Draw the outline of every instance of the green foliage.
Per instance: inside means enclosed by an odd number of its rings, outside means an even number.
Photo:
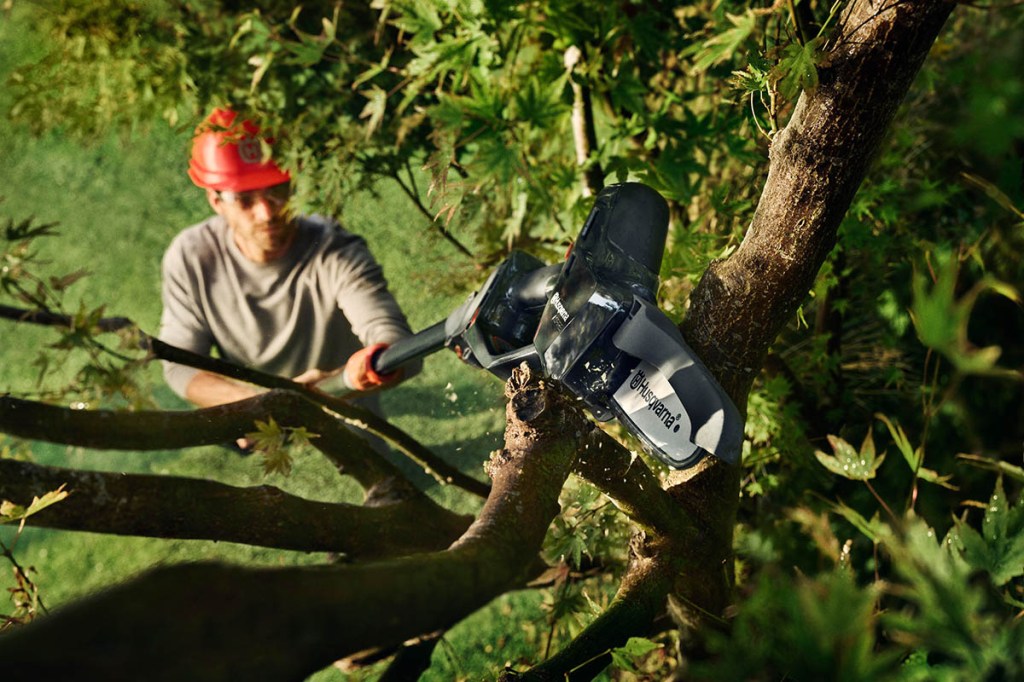
[[[940,543],[933,529],[918,521],[912,522],[900,539],[887,545],[901,582],[890,589],[894,597],[893,608],[884,615],[884,621],[896,641],[919,653],[927,653],[929,679],[1014,679],[1024,673],[1024,629],[1013,610],[971,577],[971,565],[966,563],[951,541]]]
[[[25,520],[29,517],[48,507],[65,499],[70,494],[61,487],[56,490],[49,492],[40,497],[34,497],[30,504],[26,507],[15,504],[7,500],[0,501],[0,523],[10,523],[16,521],[20,523],[19,529],[23,529]]]
[[[1020,512],[1024,504],[1008,504],[1001,485],[997,485],[980,534],[963,522],[941,543],[935,530],[911,514],[894,526],[876,521],[877,538],[890,571],[888,579],[860,586],[849,568],[842,566],[813,576],[780,574],[776,568],[764,572],[741,604],[728,636],[712,633],[709,644],[719,655],[712,663],[696,665],[695,679],[775,679],[910,680],[1015,679],[1024,669],[1024,629],[1016,615],[1023,604],[1009,595],[1019,593],[1024,565],[1020,555]],[[1001,594],[984,586],[987,581],[1004,588]],[[742,642],[744,656],[728,655]]]
[[[998,293],[1020,304],[1022,299],[1014,287],[989,277],[982,278],[961,296],[957,295],[956,288],[959,265],[956,259],[947,258],[941,266],[936,278],[930,289],[925,276],[918,275],[914,277],[912,319],[922,344],[943,353],[959,371],[968,374],[994,374],[1007,373],[1018,378],[1024,378],[1019,372],[999,369],[996,365],[1002,350],[995,345],[977,349],[968,341],[967,332],[970,316],[979,296],[987,291]]]
[[[38,615],[46,612],[38,587],[29,574],[35,571],[33,567],[23,568],[14,557],[12,550],[0,541],[0,548],[3,558],[11,564],[15,583],[13,587],[7,588],[13,608],[9,614],[0,614],[0,633],[12,627],[28,624]]]
[[[819,83],[817,68],[823,57],[824,38],[818,37],[804,44],[791,43],[783,48],[780,59],[770,74],[769,84],[774,83],[783,97],[788,99],[795,98],[802,91],[812,91],[816,89]]]
[[[841,438],[832,435],[826,436],[835,453],[834,457],[821,451],[816,451],[815,455],[819,462],[833,473],[854,480],[866,481],[874,478],[885,457],[884,452],[881,456],[877,456],[872,435],[869,430],[859,450]]]
[[[255,421],[256,431],[246,433],[246,438],[254,449],[262,455],[262,463],[265,474],[269,475],[275,473],[287,476],[291,472],[293,464],[293,450],[310,447],[310,439],[318,437],[302,427],[282,427],[271,417],[265,422],[259,420]]]
[[[14,541],[10,547],[0,540],[0,556],[11,565],[15,586],[7,588],[13,607],[9,614],[0,614],[0,633],[13,626],[28,624],[38,615],[46,612],[40,593],[39,587],[29,574],[36,570],[32,567],[24,568],[15,557],[13,550],[14,546],[24,530],[26,521],[31,516],[67,498],[69,493],[62,484],[58,489],[45,493],[42,497],[34,496],[28,506],[19,505],[7,500],[0,500],[0,524],[19,522]]]
[[[642,637],[630,637],[624,646],[616,648],[611,650],[612,665],[616,668],[634,673],[641,673],[637,665],[638,660],[644,658],[664,646]]]
[[[877,416],[886,426],[895,444],[916,477],[931,483],[955,490],[955,486],[950,484],[951,475],[940,475],[935,471],[923,467],[924,455],[923,445],[913,448],[903,428],[892,422],[886,415],[878,414]]]
[[[377,2],[370,8],[264,2],[238,13],[230,3],[109,0],[87,9],[67,0],[39,18],[52,48],[41,59],[13,72],[14,117],[40,129],[61,128],[90,138],[113,126],[147,124],[157,116],[191,127],[214,104],[230,104],[282,131],[282,162],[299,173],[298,188],[301,204],[337,213],[348,193],[380,175],[399,179],[417,195],[405,165],[409,159],[426,159],[433,176],[430,191],[433,214],[475,227],[485,251],[573,237],[586,208],[571,127],[573,84],[589,92],[599,139],[584,167],[603,168],[609,178],[640,177],[704,216],[697,224],[714,221],[702,197],[705,189],[723,196],[749,193],[749,171],[741,165],[718,177],[707,171],[729,160],[754,161],[740,113],[718,104],[675,67],[701,31],[714,56],[698,55],[693,63],[698,73],[741,57],[776,20],[745,12],[736,28],[717,35],[712,21],[689,9],[671,15],[636,3],[622,6],[580,0],[526,5],[440,0]],[[715,230],[728,234],[741,223],[728,220]],[[133,40],[118,38],[127,25]],[[120,102],[103,93],[124,92]]]
[[[0,255],[0,300],[6,299],[18,310],[62,317],[66,322],[55,326],[57,338],[41,349],[32,364],[37,370],[36,389],[52,400],[72,400],[72,404],[82,408],[92,405],[112,405],[139,408],[152,406],[149,388],[141,374],[149,359],[139,351],[138,331],[129,326],[113,330],[102,325],[106,311],[105,306],[89,307],[82,301],[73,313],[67,310],[66,299],[72,287],[89,274],[84,268],[63,275],[42,275],[48,264],[40,255],[37,238],[56,236],[55,224],[40,224],[32,218],[18,222],[8,218],[5,225],[3,250]],[[100,338],[113,331],[120,335],[117,347],[109,347]],[[73,374],[69,371],[72,361],[79,366]]]
[[[621,565],[625,560],[624,548],[630,532],[630,526],[620,512],[594,487],[575,480],[568,482],[563,491],[561,500],[562,512],[556,519],[545,540],[544,553],[547,559],[554,563],[564,562],[574,570],[585,569],[587,564],[597,560]]]
[[[987,506],[980,533],[962,520],[958,520],[954,540],[962,548],[965,561],[972,567],[989,573],[995,585],[1004,586],[1013,579],[1024,576],[1024,502],[1018,502],[1015,506],[1009,503],[1000,477]]]
[[[21,461],[31,461],[32,455],[31,447],[29,442],[23,440],[11,438],[5,435],[0,440],[0,459],[9,459]]]
[[[723,31],[717,33],[704,42],[694,62],[694,67],[699,70],[705,70],[714,65],[731,60],[737,52],[742,52],[747,42],[755,32],[758,25],[757,18],[753,11],[749,10],[742,15],[736,15],[726,14],[726,18],[732,26]]]
[[[556,644],[564,644],[577,635],[609,604],[614,592],[614,582],[610,579],[625,567],[628,542],[632,529],[628,520],[593,486],[574,479],[566,483],[561,496],[561,512],[555,519],[544,541],[543,555],[549,563],[558,567],[553,585],[542,592],[541,610],[546,616],[548,630],[541,645],[546,653],[555,650]]]
[[[1024,185],[1018,147],[1024,131],[1019,13],[962,8],[954,14],[842,223],[838,243],[794,321],[779,339],[749,398],[737,538],[739,603],[728,633],[706,633],[713,656],[697,670],[705,679],[1012,679],[1022,676],[1021,501],[1021,420],[1024,317],[1021,313]],[[15,2],[41,32],[31,57],[14,70],[2,95],[18,122],[92,139],[112,130],[145,129],[161,118],[188,132],[213,105],[230,104],[280,131],[282,162],[297,173],[301,208],[338,212],[381,177],[393,179],[485,262],[511,247],[526,247],[549,259],[560,256],[590,204],[582,190],[584,172],[597,168],[609,182],[629,178],[651,183],[670,200],[673,218],[659,301],[678,321],[706,265],[736,248],[754,212],[772,135],[784,126],[801,92],[824,86],[833,21],[845,3],[805,0],[754,7],[733,0],[663,3],[571,1],[385,0],[359,4],[258,2],[105,0],[90,4],[61,0],[46,12]],[[592,488],[570,488],[544,550],[565,572],[522,637],[540,653],[577,631],[607,602],[611,583],[581,578],[586,569],[619,570],[630,527]],[[63,302],[74,321],[37,363],[47,376],[60,369],[75,393],[50,393],[87,402],[138,402],[114,357],[132,345],[103,349],[93,327],[100,307]],[[35,245],[53,226],[8,221],[2,289],[19,303],[61,298],[82,286],[75,266],[53,277],[37,275]],[[423,259],[414,219],[393,209],[395,192],[369,209],[382,246],[399,262]],[[455,291],[480,273],[440,258],[393,281],[417,303]],[[269,423],[257,426],[267,471],[301,473],[284,444],[302,436]],[[450,410],[445,381],[416,393],[416,408],[461,434],[467,417]],[[581,165],[572,136],[573,102],[579,87],[593,102],[595,144]],[[648,643],[621,650],[618,665],[629,671]],[[488,408],[481,408],[474,424],[497,432]],[[418,327],[433,322],[418,304],[410,311]],[[985,499],[983,520],[962,512]],[[69,352],[88,359],[66,370]],[[83,198],[88,191],[71,184],[68,194]]]
[[[874,605],[880,593],[879,587],[860,589],[848,572],[840,570],[812,578],[772,573],[763,575],[733,621],[731,637],[713,634],[709,637],[711,648],[719,655],[714,664],[695,666],[695,679],[777,680],[782,679],[879,680],[893,670],[899,662],[894,652],[878,653],[878,616]],[[742,642],[742,655],[737,655],[738,644]]]

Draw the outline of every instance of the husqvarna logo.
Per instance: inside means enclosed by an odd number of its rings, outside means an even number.
[[[262,159],[262,152],[260,142],[255,138],[251,136],[246,136],[241,139],[238,144],[238,149],[239,155],[243,162],[250,164],[260,163]]]
[[[569,314],[567,310],[564,306],[561,300],[558,292],[556,292],[550,300],[551,303],[554,307],[557,313],[562,319],[563,323],[568,321],[569,317]]]
[[[674,432],[678,432],[680,428],[679,420],[682,414],[673,415],[671,410],[660,400],[650,386],[647,376],[639,366],[631,378],[629,386],[641,399],[666,428],[670,429]]]

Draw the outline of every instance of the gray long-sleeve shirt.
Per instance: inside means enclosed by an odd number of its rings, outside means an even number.
[[[223,359],[289,378],[311,369],[331,370],[340,367],[358,348],[380,342],[390,343],[411,333],[406,318],[387,288],[386,280],[363,239],[343,230],[334,222],[319,216],[300,217],[296,238],[285,257],[262,265],[248,260],[239,250],[223,217],[215,216],[178,234],[163,258],[163,310],[159,338],[172,345],[206,355],[216,346]],[[198,369],[164,362],[164,376],[171,388],[181,396]]]

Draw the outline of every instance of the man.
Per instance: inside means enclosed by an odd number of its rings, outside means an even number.
[[[373,356],[411,331],[365,241],[340,228],[335,221],[319,216],[293,216],[285,209],[290,195],[290,175],[263,157],[262,145],[273,144],[251,121],[237,122],[235,112],[217,108],[196,133],[188,173],[195,184],[204,189],[214,216],[179,233],[163,258],[163,311],[159,337],[169,344],[207,355],[216,347],[222,359],[300,381],[328,392],[346,387],[366,392],[399,382],[402,372],[381,376],[372,369]],[[172,363],[164,363],[164,378],[176,393],[202,407],[228,403],[254,396],[263,389],[215,374]]]

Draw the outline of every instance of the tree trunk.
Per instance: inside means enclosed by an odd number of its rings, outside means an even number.
[[[956,3],[952,0],[855,0],[844,12],[819,71],[819,87],[801,95],[788,124],[776,134],[771,144],[769,173],[753,220],[741,245],[728,259],[711,264],[691,297],[691,309],[682,327],[685,338],[719,380],[741,411],[745,413],[746,397],[772,343],[807,296],[820,269],[836,241],[838,228],[916,74]],[[675,593],[679,604],[693,603],[712,614],[721,614],[730,599],[732,529],[738,508],[740,471],[709,458],[693,470],[672,475],[669,489],[709,530],[709,543],[689,553],[693,560],[681,576]],[[684,619],[701,620],[692,609],[682,608]]]

